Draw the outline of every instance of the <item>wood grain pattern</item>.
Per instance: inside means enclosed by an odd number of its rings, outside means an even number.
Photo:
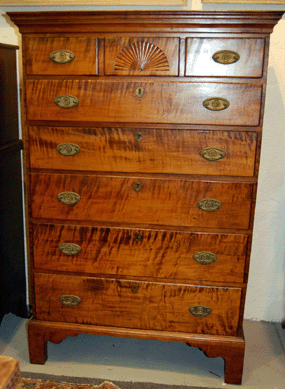
[[[30,159],[30,168],[81,171],[87,171],[91,169],[95,171],[134,172],[180,174],[226,175],[233,176],[254,176],[254,171],[257,136],[254,132],[199,131],[146,129],[103,128],[49,127],[36,127],[30,126],[29,131]],[[209,161],[201,157],[200,152],[207,147],[212,147],[224,150],[226,154],[224,158],[217,161]],[[56,147],[64,143],[72,143],[80,146],[80,153],[71,157],[66,157],[57,152]],[[140,137],[140,142],[135,139],[138,133]]]
[[[254,39],[222,38],[188,38],[186,41],[186,76],[202,76],[207,77],[211,76],[230,77],[262,77],[263,67],[264,48],[265,44],[264,39]],[[237,52],[240,56],[240,58],[236,63],[228,64],[220,64],[214,61],[212,57],[215,53],[222,50],[229,50]]]
[[[40,320],[47,320],[100,325],[110,325],[117,327],[163,330],[196,333],[208,333],[216,335],[225,335],[232,336],[237,334],[241,288],[196,287],[178,284],[170,284],[101,278],[80,277],[35,273],[35,281],[36,303],[37,309],[36,318]],[[200,305],[209,306],[212,310],[211,314],[203,318],[192,315],[188,309],[194,305]],[[82,300],[80,304],[73,307],[69,307],[62,304],[59,299],[63,295],[70,295],[77,295]],[[135,294],[131,289],[134,285],[139,288]]]
[[[53,80],[26,80],[27,120],[76,121],[110,122],[157,123],[164,123],[234,125],[259,126],[260,117],[262,84],[235,84],[171,82],[155,81],[134,81],[130,82],[103,80],[105,81]],[[213,97],[219,97],[226,98],[230,103],[230,107],[222,111],[214,112],[203,107],[203,100]],[[58,107],[54,102],[54,98],[61,95],[72,95],[79,99],[79,105],[70,109]],[[137,88],[143,88],[144,93],[141,98],[136,95]],[[250,111],[246,108],[250,107]]]
[[[33,224],[33,239],[34,269],[42,270],[116,275],[141,276],[157,278],[205,280],[239,283],[243,282],[247,242],[247,235],[229,234],[212,234],[157,230],[91,227],[68,225]],[[217,254],[217,261],[207,265],[201,265],[192,258],[194,254],[202,251],[211,252]],[[59,246],[64,243],[74,243],[81,247],[81,252],[73,256],[64,254],[59,250]]]
[[[62,38],[58,37],[55,38],[51,37],[47,38],[43,37],[33,37],[29,38],[24,38],[23,42],[25,53],[25,70],[28,75],[97,75],[98,71],[97,66],[98,61],[97,56],[97,39],[94,37],[76,37],[78,38],[66,37]],[[50,53],[61,49],[68,50],[74,53],[75,58],[71,63],[60,64],[53,62],[50,58]]]
[[[132,37],[126,37],[114,38],[108,37],[104,39],[105,47],[105,75],[132,75],[147,76],[151,75],[160,76],[177,76],[178,73],[179,38],[174,38],[144,37],[140,38]],[[119,57],[123,57],[127,68],[118,67],[120,66],[114,67]],[[156,48],[155,54],[151,55],[153,51],[152,49],[149,54],[144,51],[149,48],[150,44]],[[155,64],[151,67],[151,61],[154,57],[158,58],[158,52],[161,54]],[[169,69],[165,70],[162,66],[166,62],[168,65]],[[162,61],[163,55],[164,55],[167,61]],[[128,51],[124,53],[122,53],[127,47]]]
[[[192,226],[196,227],[248,229],[249,225],[253,183],[235,183],[207,181],[193,181],[189,179],[163,179],[136,177],[125,177],[93,175],[30,174],[32,215],[35,218],[40,218],[70,220],[83,220],[143,224],[155,224],[175,226]],[[204,212],[197,207],[197,201],[207,198],[219,200],[223,206],[215,212]],[[57,199],[57,195],[63,192],[74,192],[80,194],[81,200],[74,205],[63,204]],[[133,188],[139,181],[141,189],[138,193]]]

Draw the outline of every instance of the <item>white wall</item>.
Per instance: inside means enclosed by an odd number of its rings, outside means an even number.
[[[268,82],[264,126],[264,132],[257,201],[249,282],[247,295],[245,317],[252,320],[281,321],[285,315],[285,258],[284,254],[285,240],[285,185],[284,181],[285,163],[285,15],[275,28],[271,38]],[[76,10],[133,9],[146,9],[146,7],[81,7],[14,7],[0,8],[0,43],[18,44],[18,38],[13,27],[7,23],[3,15],[7,11],[60,10]],[[285,6],[276,5],[202,4],[200,0],[188,1],[188,6],[180,7],[147,7],[147,9],[190,10],[285,10]]]

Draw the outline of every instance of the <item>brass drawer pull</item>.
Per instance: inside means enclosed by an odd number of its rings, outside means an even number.
[[[134,240],[137,242],[139,242],[142,238],[141,234],[137,232],[134,234]]]
[[[72,307],[77,305],[81,303],[81,299],[77,296],[71,295],[64,295],[59,298],[59,299],[62,303],[63,304],[67,306]]]
[[[203,199],[197,202],[197,207],[203,211],[208,212],[213,212],[221,208],[222,207],[222,203],[220,201],[213,199]]]
[[[79,104],[79,100],[77,97],[70,95],[63,95],[55,97],[54,102],[57,105],[62,108],[72,108],[78,105]]]
[[[217,260],[217,258],[216,254],[209,252],[198,252],[193,255],[193,259],[200,264],[205,265],[211,264]]]
[[[63,193],[59,193],[57,197],[59,201],[60,201],[64,204],[69,205],[73,205],[80,201],[81,197],[77,193],[69,192],[61,192]]]
[[[230,106],[230,102],[227,99],[218,97],[211,97],[213,98],[209,98],[203,101],[203,106],[207,109],[213,111],[220,111],[226,109]]]
[[[80,148],[78,145],[70,143],[64,143],[62,144],[58,144],[56,148],[57,152],[64,156],[73,156],[79,153],[80,152]]]
[[[58,50],[51,53],[50,54],[50,59],[54,62],[58,64],[64,64],[72,62],[75,58],[75,54],[72,52],[68,50]]]
[[[237,62],[240,58],[240,56],[237,52],[228,50],[223,50],[216,52],[212,57],[214,61],[218,63],[227,65],[230,64]]]
[[[138,132],[134,134],[134,137],[137,142],[141,142],[143,137],[142,133]]]
[[[142,187],[141,183],[139,182],[138,182],[134,184],[134,188],[133,186],[135,192],[137,192],[141,191]]]
[[[212,313],[212,309],[208,307],[204,306],[197,305],[199,306],[193,306],[189,308],[190,313],[197,317],[205,317]]]
[[[72,243],[64,243],[59,246],[59,249],[63,254],[68,255],[74,255],[78,254],[81,250],[81,247],[79,245]]]
[[[226,155],[225,151],[221,149],[215,148],[206,148],[200,151],[200,156],[209,161],[217,161],[225,157]]]
[[[144,89],[142,87],[138,87],[136,90],[136,96],[140,98],[144,95]]]
[[[132,294],[133,293],[137,293],[139,289],[139,288],[138,284],[133,284],[131,287]]]

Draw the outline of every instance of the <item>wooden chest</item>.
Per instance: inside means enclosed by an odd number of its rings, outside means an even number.
[[[58,343],[67,336],[83,333],[185,342],[192,346],[199,347],[211,357],[222,356],[226,361],[225,378],[226,383],[241,383],[245,342],[241,332],[248,274],[261,141],[270,32],[282,16],[280,12],[36,12],[32,13],[8,13],[23,35],[24,92],[30,232],[31,272],[34,318],[29,324],[30,359],[32,363],[45,363],[47,341]]]

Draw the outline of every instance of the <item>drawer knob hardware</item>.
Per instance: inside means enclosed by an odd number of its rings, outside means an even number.
[[[134,235],[134,240],[137,242],[141,241],[142,237],[140,233],[136,232]]]
[[[50,54],[50,59],[56,63],[60,64],[64,64],[72,62],[75,58],[75,54],[72,52],[68,50],[58,50],[51,53]]]
[[[197,317],[205,317],[212,313],[212,309],[208,307],[204,306],[197,305],[199,306],[193,306],[189,308],[190,313]]]
[[[240,59],[240,55],[237,52],[228,50],[222,50],[217,52],[216,51],[212,57],[214,61],[218,63],[228,65],[226,64],[231,64],[236,62]]]
[[[61,192],[63,193],[59,193],[57,197],[59,201],[60,201],[64,204],[69,205],[73,205],[80,201],[80,195],[76,194],[78,193],[68,192]]]
[[[64,243],[59,246],[59,249],[63,254],[68,255],[74,255],[78,254],[81,250],[81,247],[79,245],[71,243]]]
[[[81,303],[81,299],[77,296],[71,295],[64,295],[59,298],[59,299],[62,303],[63,304],[67,306],[72,307],[77,305]]]
[[[140,98],[144,95],[144,89],[142,87],[138,87],[136,90],[136,96]]]
[[[200,151],[200,156],[209,161],[216,161],[221,159],[225,157],[226,155],[225,151],[217,148],[206,148]]]
[[[222,203],[220,201],[213,199],[203,199],[197,202],[197,207],[203,211],[208,212],[213,212],[221,208],[222,207]]]
[[[134,188],[133,186],[135,192],[137,192],[141,191],[142,187],[141,183],[139,182],[138,182],[134,184]]]
[[[135,42],[130,45],[126,46],[119,54],[116,59],[114,66],[114,70],[121,70],[126,71],[130,70],[141,71],[169,71],[169,64],[166,56],[162,50],[156,46],[148,42]]]
[[[138,132],[134,134],[134,137],[137,142],[141,142],[143,137],[142,133],[140,132]]]
[[[213,111],[220,111],[226,109],[230,106],[230,102],[227,99],[218,97],[211,97],[213,98],[209,98],[203,101],[203,106],[207,109]]]
[[[63,108],[71,108],[76,106],[79,104],[79,100],[77,97],[69,95],[60,95],[62,96],[58,96],[54,99],[54,103],[60,107]]]
[[[139,288],[138,284],[133,284],[131,287],[132,294],[133,293],[137,293],[139,289]]]
[[[80,148],[78,145],[70,143],[65,143],[57,145],[56,149],[58,153],[64,156],[73,156],[79,153],[80,152]]]
[[[216,254],[209,252],[198,252],[193,255],[193,259],[200,264],[205,265],[211,264],[217,260],[217,258]]]

